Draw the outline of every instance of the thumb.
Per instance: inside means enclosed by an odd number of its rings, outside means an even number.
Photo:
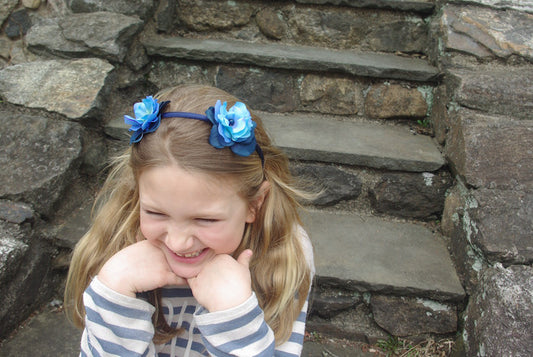
[[[249,268],[249,264],[253,254],[252,250],[248,249],[246,249],[241,253],[237,259],[237,262],[246,267],[247,268]]]

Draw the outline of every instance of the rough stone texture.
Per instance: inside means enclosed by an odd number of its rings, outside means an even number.
[[[63,36],[68,40],[83,44],[90,48],[94,54],[109,58],[111,60],[122,61],[126,55],[127,49],[134,35],[141,30],[143,23],[139,18],[125,15],[107,12],[96,12],[88,14],[74,14],[63,19],[58,23],[62,29]]]
[[[29,248],[27,244],[18,239],[13,238],[2,229],[0,233],[0,285],[4,285],[12,279],[14,274],[16,273],[22,261],[22,258]]]
[[[41,108],[64,115],[71,119],[81,119],[97,115],[102,106],[103,97],[109,88],[108,83],[113,66],[103,60],[95,59],[82,59],[70,61],[55,60],[47,61],[38,61],[11,66],[0,71],[0,93],[5,100],[11,103],[33,108]]]
[[[478,204],[469,211],[472,221],[476,222],[477,229],[472,232],[472,242],[479,246],[489,260],[510,264],[533,264],[533,192],[527,192],[512,190],[479,189],[472,193]]]
[[[88,56],[90,53],[90,49],[83,44],[67,40],[64,36],[62,29],[58,24],[59,19],[52,19],[50,20],[42,21],[34,25],[30,30],[26,36],[26,40],[28,45],[28,49],[33,52],[39,54],[51,54],[60,57],[67,58]]]
[[[407,88],[400,85],[390,85],[380,84],[371,87],[366,97],[365,104],[365,114],[370,117],[375,118],[422,118],[426,117],[428,108],[426,101],[422,93],[415,88]]]
[[[8,24],[5,30],[6,35],[11,39],[16,39],[21,37],[25,35],[28,31],[32,25],[31,20],[26,9],[22,9],[14,12],[9,16],[8,20]]]
[[[19,1],[17,0],[0,0],[0,24],[4,22],[9,16],[17,5]]]
[[[8,267],[11,271],[8,280],[0,283],[0,296],[2,296],[2,303],[0,307],[0,339],[7,338],[7,334],[49,297],[53,288],[50,284],[49,266],[51,251],[47,246],[38,241],[30,243],[32,234],[29,227],[23,227],[5,222],[0,220],[0,251],[5,248],[6,240],[10,240],[12,248],[17,247],[5,256],[0,253],[0,261],[5,259],[4,264],[14,264]]]
[[[471,192],[459,181],[449,192],[445,201],[445,206],[443,211],[441,228],[444,235],[450,237],[449,248],[457,273],[466,292],[470,295],[479,284],[479,280],[482,272],[489,266],[481,250],[472,241],[472,236],[477,230],[477,224],[470,216],[470,209],[477,208],[477,202],[473,197]]]
[[[293,172],[298,178],[303,180],[315,189],[322,190],[319,196],[311,202],[312,204],[322,206],[330,206],[344,200],[349,200],[357,198],[361,194],[362,188],[362,182],[356,175],[346,172],[334,166],[315,164],[293,164],[291,168]]]
[[[533,355],[533,297],[533,268],[529,266],[513,266],[506,268],[497,264],[485,272],[480,285],[471,298],[466,311],[464,338],[468,356],[529,356]]]
[[[360,303],[356,307],[335,316],[329,319],[325,319],[318,316],[313,316],[309,318],[306,324],[306,330],[311,331],[318,332],[325,336],[332,336],[338,338],[342,338],[370,343],[374,343],[379,340],[388,338],[388,334],[377,325],[372,318],[370,310],[364,303]]]
[[[531,37],[533,14],[516,11],[500,11],[487,8],[473,7],[461,7],[447,4],[444,8],[440,23],[444,41],[444,46],[447,51],[455,51],[468,54],[481,59],[494,57],[507,58],[512,55],[520,56],[529,60],[533,60],[533,41]],[[533,8],[533,3],[529,5]]]
[[[32,209],[28,205],[18,202],[14,202],[7,200],[0,199],[0,219],[4,220],[8,222],[17,224],[21,224],[27,221],[31,221],[33,219],[34,213]]]
[[[452,69],[447,72],[447,83],[450,87],[455,89],[454,100],[459,104],[467,108],[479,110],[489,113],[500,114],[521,119],[533,119],[533,71],[531,68],[491,66],[486,68],[481,67],[475,70],[461,69]]]
[[[146,19],[152,13],[154,5],[154,0],[67,0],[69,8],[75,13],[89,13],[103,11],[118,13],[126,15],[134,15],[138,16],[142,19]]]
[[[218,71],[216,77],[217,86],[243,100],[253,108],[257,110],[261,110],[277,112],[285,112],[295,110],[298,106],[298,99],[296,87],[296,79],[290,74],[278,72],[259,70],[251,70],[248,68],[221,66]]]
[[[436,141],[441,145],[444,146],[446,139],[447,132],[450,126],[448,115],[448,105],[450,102],[450,96],[448,88],[444,85],[440,85],[435,89],[433,99],[433,104],[430,118],[432,126]]]
[[[400,297],[380,295],[376,295],[371,298],[372,313],[377,324],[388,332],[395,336],[414,336],[432,333],[441,334],[454,333],[457,328],[457,314],[455,306],[440,302],[417,298]]]
[[[382,179],[370,190],[369,194],[373,208],[379,212],[397,216],[416,218],[427,218],[440,216],[444,206],[444,199],[446,191],[452,184],[453,180],[449,173],[445,171],[441,171],[437,173],[431,173],[427,172],[415,174],[401,173],[391,173],[383,175]]]
[[[215,77],[215,69],[212,67],[178,63],[174,62],[160,61],[152,62],[152,68],[148,75],[148,80],[160,90],[181,84],[197,84],[214,85]]]
[[[309,74],[304,77],[300,87],[300,96],[302,109],[308,111],[333,114],[357,114],[361,105],[361,91],[354,80],[346,78],[341,78],[327,77],[311,74]]]
[[[156,20],[157,18],[156,24],[157,30],[163,32],[169,32],[173,29],[176,16],[176,0],[164,0],[160,2],[159,8],[156,15]]]
[[[527,12],[533,12],[533,2],[530,0],[455,0],[452,2],[459,4],[477,4],[487,6],[498,9],[510,9],[519,10]]]
[[[25,8],[32,9],[37,9],[39,8],[41,4],[41,0],[22,0],[22,3]]]
[[[506,117],[480,114],[469,110],[462,109],[454,112],[451,122],[453,123],[448,134],[448,139],[445,150],[449,161],[456,172],[464,178],[467,184],[477,187],[482,187],[516,189],[525,189],[533,187],[533,172],[532,168],[533,156],[533,121],[523,121],[511,120]]]
[[[316,315],[325,319],[332,318],[340,313],[353,308],[362,302],[363,298],[361,294],[339,290],[319,288],[315,287],[313,290],[311,299],[312,303],[310,306],[309,316]]]
[[[38,25],[29,33],[27,38],[29,49],[38,52],[46,52],[65,57],[96,56],[105,58],[114,61],[123,62],[134,35],[140,31],[143,23],[139,18],[108,12],[97,12],[88,14],[73,14],[60,19],[48,20]]]
[[[212,29],[221,30],[227,30],[237,26],[242,26],[249,23],[254,9],[254,5],[247,2],[238,1],[224,2],[213,0],[182,0],[178,2],[177,11],[178,17],[181,22],[189,28],[198,31],[204,31]]]
[[[283,44],[263,44],[232,40],[204,40],[181,38],[177,37],[169,38],[154,36],[148,36],[142,40],[149,55],[177,58],[194,61],[214,61],[225,63],[243,64],[273,68],[294,70],[338,72],[358,76],[370,76],[375,78],[404,79],[412,81],[431,81],[439,77],[438,69],[429,65],[425,60],[380,53],[356,52],[352,50],[340,51],[335,51],[328,49],[315,48],[308,46],[291,46]]]
[[[19,114],[3,111],[0,115],[5,128],[0,134],[0,145],[1,149],[0,162],[3,169],[0,173],[0,180],[3,184],[0,188],[0,197],[31,204],[37,212],[46,215],[51,213],[53,206],[59,198],[64,188],[69,181],[74,176],[79,165],[79,156],[81,152],[81,138],[79,124],[63,121],[56,121],[46,118]]]
[[[266,36],[274,39],[279,40],[286,36],[288,28],[286,23],[282,19],[282,15],[281,13],[270,8],[266,8],[259,11],[256,15],[256,21],[259,28],[262,33]]]
[[[343,49],[359,48],[368,50],[390,52],[398,51],[409,52],[425,52],[427,34],[425,22],[420,17],[388,12],[342,8],[330,8],[326,11],[319,7],[314,8],[306,7],[294,7],[286,10],[288,21],[288,30],[290,38],[298,44]]]

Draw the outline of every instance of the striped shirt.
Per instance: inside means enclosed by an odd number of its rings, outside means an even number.
[[[254,293],[242,304],[227,310],[210,313],[197,302],[189,288],[185,286],[171,286],[162,288],[162,302],[164,315],[171,327],[182,327],[185,331],[164,345],[154,345],[152,341],[154,330],[151,318],[156,309],[143,299],[130,297],[118,293],[104,285],[95,277],[84,293],[83,298],[86,312],[85,327],[82,337],[80,356],[158,356],[162,357],[189,356],[276,356],[288,357],[300,356],[303,344],[308,301],[306,301],[297,319],[293,324],[293,329],[288,341],[275,347],[274,333],[264,320],[264,314]],[[313,274],[314,270],[312,248],[305,232],[300,228],[302,245]]]

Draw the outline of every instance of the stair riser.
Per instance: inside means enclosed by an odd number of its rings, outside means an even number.
[[[149,81],[160,89],[183,83],[194,83],[214,85],[231,93],[245,101],[255,110],[271,112],[305,112],[353,116],[359,118],[392,119],[409,119],[414,123],[428,115],[432,104],[432,95],[434,88],[432,84],[385,79],[374,79],[337,74],[321,74],[243,66],[231,66],[211,64],[195,64],[185,61],[155,61],[148,75]]]
[[[357,49],[369,51],[386,52],[426,53],[428,30],[424,14],[376,9],[362,9],[329,5],[319,6],[308,4],[281,3],[268,1],[254,2],[240,0],[228,6],[228,2],[214,1],[191,2],[179,1],[176,9],[177,19],[173,24],[158,22],[158,29],[170,33],[179,32],[181,36],[216,39],[239,39],[249,41],[271,42],[341,49]]]
[[[301,180],[303,185],[313,192],[321,192],[317,198],[311,202],[307,203],[317,207],[350,211],[354,209],[358,211],[411,219],[431,220],[440,218],[444,206],[445,194],[452,184],[452,176],[446,171],[416,173],[408,172],[397,172],[367,168],[309,162],[292,161],[291,165],[293,174]]]
[[[310,302],[310,310],[306,328],[309,333],[317,332],[322,335],[337,338],[341,338],[369,343],[375,343],[380,340],[387,340],[389,335],[405,337],[413,339],[424,338],[430,335],[437,337],[449,336],[455,333],[457,329],[458,313],[460,303],[434,301],[426,298],[384,295],[373,293],[357,293],[325,287],[314,287]]]

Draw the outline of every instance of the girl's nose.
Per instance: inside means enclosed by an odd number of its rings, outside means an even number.
[[[167,231],[165,239],[165,243],[169,249],[175,252],[182,252],[187,250],[194,246],[195,237],[193,232],[185,227],[171,226]]]

